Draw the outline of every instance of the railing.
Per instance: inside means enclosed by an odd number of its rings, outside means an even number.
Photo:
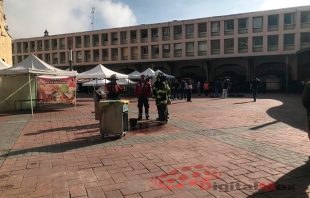
[[[230,30],[225,30],[224,35],[234,35],[234,29]]]
[[[131,60],[138,60],[138,56],[136,55],[132,55],[131,58]]]
[[[279,26],[277,25],[273,26],[268,26],[268,31],[278,31],[279,30]]]
[[[201,56],[207,55],[207,51],[198,51],[198,55]]]
[[[219,55],[220,53],[220,49],[212,49],[211,51],[211,55]]]
[[[189,57],[194,56],[194,52],[186,52],[186,56]]]
[[[207,37],[207,32],[199,32],[198,35],[199,38],[206,37]]]
[[[148,38],[147,37],[145,38],[141,38],[141,43],[145,43],[148,42]]]
[[[182,34],[178,35],[174,35],[174,40],[181,40],[182,38]]]
[[[228,48],[224,49],[224,54],[233,54],[234,52],[234,48]]]
[[[248,33],[248,29],[246,28],[241,28],[239,29],[238,30],[238,34],[247,34]]]

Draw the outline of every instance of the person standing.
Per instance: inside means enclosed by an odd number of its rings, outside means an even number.
[[[199,96],[201,96],[201,92],[200,94],[201,89],[201,85],[200,81],[198,81],[197,86],[198,97]]]
[[[111,75],[109,79],[110,81],[110,83],[107,83],[105,86],[105,91],[107,99],[108,100],[120,100],[119,93],[125,91],[125,88],[124,87],[120,87],[116,82],[117,78],[116,79],[116,74],[112,74],[114,75]]]
[[[225,79],[224,82],[223,86],[223,90],[221,99],[223,99],[227,98],[228,86],[229,86],[228,81],[228,79]]]
[[[214,84],[215,91],[214,89],[215,93],[215,97],[218,98],[219,96],[219,92],[221,84],[219,80],[217,78]]]
[[[189,81],[188,79],[185,85],[186,92],[187,98],[187,102],[192,102],[191,99],[193,86],[191,80],[190,78]]]
[[[205,81],[204,86],[204,90],[206,98],[207,97],[209,92],[209,82],[207,81]]]
[[[254,77],[253,81],[251,83],[251,87],[253,95],[253,96],[254,101],[252,102],[256,102],[257,94],[257,92],[259,84],[259,79],[255,77]]]
[[[302,103],[303,105],[307,111],[307,117],[308,133],[308,137],[310,140],[310,82],[306,82],[308,83],[305,83],[304,88],[302,94]],[[310,155],[309,158],[310,160]]]
[[[182,98],[186,99],[187,95],[186,97],[186,86],[185,88],[186,84],[186,83],[184,79],[183,79],[181,83],[181,90],[180,88],[181,95],[181,99],[184,99]]]
[[[146,75],[141,75],[140,77],[140,81],[136,84],[135,89],[135,94],[137,95],[138,99],[138,105],[139,113],[138,120],[141,120],[143,115],[143,105],[145,109],[145,111],[146,120],[149,120],[149,97],[151,96],[152,92],[152,88],[150,83],[146,81],[145,76]]]
[[[167,106],[168,102],[170,99],[170,88],[167,82],[166,83],[166,78],[164,74],[163,73],[159,73],[158,76],[160,80],[159,79],[159,83],[156,83],[155,88],[154,94],[158,110],[159,118],[158,117],[159,124],[163,125],[167,124],[169,118],[168,117],[168,110]]]

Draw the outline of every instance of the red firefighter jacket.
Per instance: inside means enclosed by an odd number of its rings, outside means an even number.
[[[152,93],[152,88],[150,83],[148,82],[144,82],[144,83],[143,87],[141,82],[138,82],[135,87],[135,94],[138,96],[145,96],[147,97],[151,95]]]
[[[120,86],[115,83],[109,83],[105,85],[106,90],[113,93],[114,94],[116,94],[124,91],[124,89],[120,87]]]

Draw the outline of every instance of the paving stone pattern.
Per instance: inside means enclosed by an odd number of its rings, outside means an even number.
[[[111,137],[102,141],[99,131],[99,124],[94,119],[94,111],[92,99],[80,98],[76,110],[69,106],[47,107],[42,110],[36,110],[33,118],[28,114],[0,115],[0,130],[1,138],[0,163],[3,164],[0,169],[0,197],[139,197],[309,197],[310,187],[310,166],[308,162],[309,144],[304,110],[300,102],[300,96],[294,95],[269,94],[260,96],[256,103],[251,102],[251,98],[230,98],[225,100],[205,98],[194,98],[192,103],[176,99],[169,107],[170,120],[168,125],[160,126],[154,121],[140,121],[136,129],[132,129],[121,139]],[[225,191],[215,187],[236,184],[251,185],[256,182],[274,183],[284,185],[294,185],[294,190],[259,191],[254,189],[232,189]],[[204,181],[202,174],[206,173],[209,166],[215,168],[222,173],[219,178],[208,178],[213,187],[207,190],[202,188],[203,184],[195,181]],[[161,188],[155,185],[151,178],[165,174],[170,179],[163,182]],[[131,100],[129,117],[137,117],[136,100]],[[150,115],[154,120],[157,116],[156,109],[151,100]],[[184,181],[184,187],[175,188]],[[200,174],[197,167],[203,167]],[[183,172],[189,168],[190,172]]]

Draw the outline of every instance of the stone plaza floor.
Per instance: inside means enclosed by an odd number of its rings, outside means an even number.
[[[201,97],[194,97],[192,103],[181,100],[173,100],[173,104],[169,106],[170,119],[168,125],[160,126],[154,121],[157,116],[155,101],[150,101],[151,120],[140,120],[137,128],[130,131],[120,139],[111,137],[102,141],[99,131],[99,121],[94,120],[94,106],[92,97],[78,98],[77,108],[70,106],[47,106],[43,109],[37,110],[32,118],[28,110],[14,114],[0,114],[0,198],[38,197],[55,198],[71,198],[75,197],[86,198],[116,198],[120,197],[133,198],[141,197],[145,198],[160,197],[168,198],[215,197],[255,197],[259,198],[270,197],[310,197],[310,164],[307,159],[310,154],[310,144],[307,133],[306,112],[301,103],[301,95],[268,94],[260,95],[255,103],[249,93],[242,98],[233,98],[221,99]],[[129,107],[129,118],[137,118],[137,102],[133,98]]]

